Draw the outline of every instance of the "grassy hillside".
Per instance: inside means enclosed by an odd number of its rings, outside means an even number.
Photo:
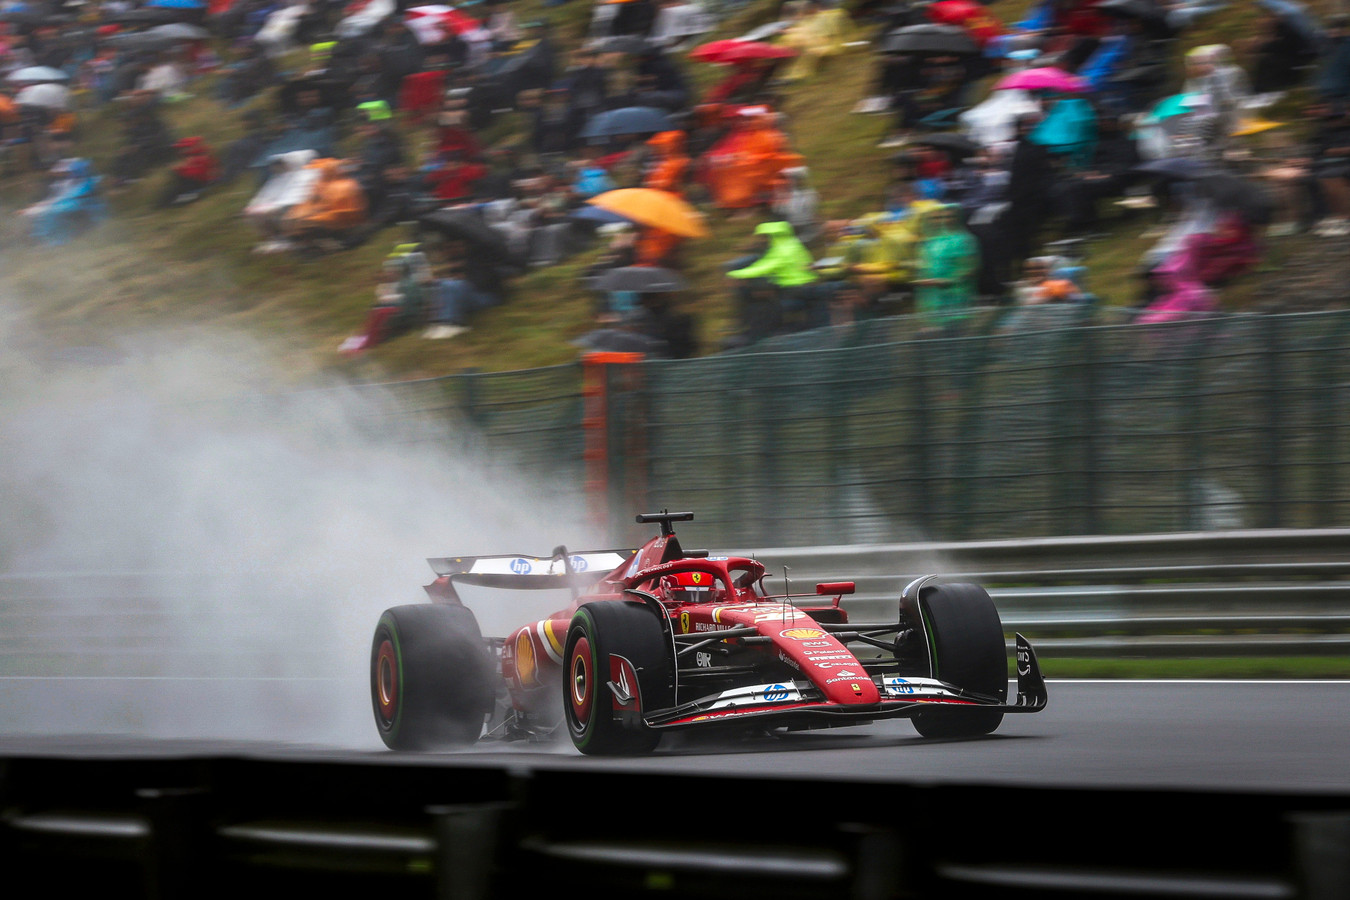
[[[251,254],[257,236],[238,217],[254,185],[245,179],[184,208],[160,211],[150,208],[163,183],[156,176],[113,198],[114,216],[106,225],[62,248],[36,247],[21,239],[21,224],[8,215],[0,228],[6,252],[5,292],[17,299],[36,332],[76,345],[99,344],[109,330],[153,326],[219,326],[247,330],[278,346],[298,379],[323,370],[362,380],[429,376],[472,368],[493,371],[561,363],[577,356],[569,340],[591,328],[593,297],[577,284],[586,256],[520,278],[509,303],[480,316],[471,332],[449,341],[426,341],[415,335],[403,336],[355,360],[337,355],[339,341],[360,329],[371,302],[380,260],[402,235],[392,228],[356,250],[309,259]],[[849,112],[867,90],[875,65],[869,49],[860,47],[835,60],[816,79],[788,90],[785,101],[791,139],[810,167],[828,217],[854,216],[879,207],[890,152],[876,148],[887,120]],[[688,269],[696,287],[687,301],[697,314],[705,352],[715,349],[732,325],[721,267],[747,237],[752,225],[712,215],[713,238],[691,244]],[[1138,219],[1118,222],[1090,251],[1091,284],[1109,303],[1134,301],[1130,272],[1148,242],[1139,236],[1148,223]],[[210,80],[196,86],[197,96],[167,109],[175,135],[199,134],[219,147],[236,135],[243,110],[226,110],[210,99]],[[1226,303],[1239,306],[1266,301],[1267,284],[1288,261],[1326,255],[1313,238],[1286,238],[1276,245],[1263,270],[1227,290]],[[1208,19],[1181,39],[1182,48],[1215,41],[1234,43],[1249,34],[1255,5],[1243,3]],[[104,164],[116,150],[119,136],[113,109],[82,111],[80,151]],[[546,10],[529,1],[520,5],[521,19],[547,15],[555,21],[566,43],[575,43],[583,33],[591,5],[574,2]],[[0,203],[7,212],[35,198],[41,184],[31,177],[0,183]],[[777,4],[754,3],[722,28],[728,36],[770,16]],[[491,139],[513,141],[518,124],[512,114],[493,126]],[[1030,3],[1018,0],[992,7],[1004,20],[1015,21]],[[689,64],[690,75],[705,82],[715,75],[709,67]]]

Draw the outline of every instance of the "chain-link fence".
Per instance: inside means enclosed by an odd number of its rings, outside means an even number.
[[[762,546],[932,539],[950,540],[1094,533],[1139,533],[1250,527],[1308,527],[1350,524],[1350,442],[1347,438],[1350,373],[1350,311],[1278,316],[1234,315],[1156,326],[1102,324],[1077,307],[986,312],[958,335],[927,332],[914,318],[896,318],[778,338],[741,352],[697,359],[636,363],[637,377],[609,378],[601,426],[606,431],[608,507],[616,539],[628,539],[632,511],[693,509],[709,542]],[[587,465],[580,365],[521,372],[456,376],[396,389],[423,409],[442,408],[473,425],[474,438],[541,474],[584,481]]]

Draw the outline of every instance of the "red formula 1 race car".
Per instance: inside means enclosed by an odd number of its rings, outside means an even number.
[[[370,666],[375,721],[386,746],[399,751],[462,746],[481,738],[540,739],[565,729],[577,748],[588,755],[651,752],[666,732],[681,730],[756,730],[821,728],[908,717],[924,737],[964,737],[991,733],[1008,712],[1036,712],[1046,707],[1047,693],[1033,649],[1020,634],[1016,636],[1017,698],[1008,704],[1007,652],[1000,618],[986,590],[971,584],[937,584],[932,576],[916,580],[903,591],[893,623],[851,623],[839,600],[854,590],[853,582],[818,583],[814,595],[770,596],[763,588],[765,566],[755,559],[682,549],[672,523],[693,520],[692,512],[638,515],[637,522],[659,524],[662,533],[639,549],[570,553],[560,546],[550,559],[508,556],[431,559],[438,578],[426,588],[433,602],[385,610],[375,631]],[[454,584],[519,589],[570,587],[575,601],[567,608],[501,638],[483,638],[474,615],[460,600]]]

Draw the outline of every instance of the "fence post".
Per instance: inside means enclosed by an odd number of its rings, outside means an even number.
[[[625,521],[624,515],[614,515],[614,506],[628,501],[622,454],[626,448],[623,436],[630,423],[625,415],[623,392],[616,390],[612,373],[616,366],[628,366],[644,358],[638,353],[589,353],[582,357],[583,437],[583,456],[586,490],[592,521],[598,529],[608,534],[615,543],[621,543],[625,537],[612,531],[611,526]]]
[[[1320,389],[1314,391],[1313,461],[1315,493],[1313,521],[1316,526],[1329,526],[1335,522],[1339,504],[1338,487],[1340,481],[1338,451],[1340,445],[1337,418],[1337,403],[1341,393],[1335,381],[1342,354],[1341,342],[1345,339],[1350,317],[1343,313],[1336,316],[1336,323],[1320,346],[1315,367],[1316,382]]]
[[[1081,342],[1082,402],[1080,425],[1082,432],[1082,495],[1083,513],[1082,529],[1084,534],[1099,534],[1102,529],[1099,512],[1101,493],[1097,478],[1104,475],[1100,468],[1100,406],[1101,394],[1100,363],[1097,340],[1097,329],[1089,324],[1080,327]]]
[[[1204,417],[1204,405],[1201,401],[1200,388],[1202,381],[1202,354],[1198,351],[1187,355],[1180,393],[1184,404],[1184,413],[1182,418],[1184,438],[1183,462],[1185,506],[1183,512],[1183,529],[1187,531],[1201,530],[1202,515],[1200,509],[1205,494],[1201,489],[1201,474],[1204,463],[1203,429]],[[1205,334],[1207,330],[1202,323],[1197,333]],[[1197,345],[1204,342],[1197,340]]]
[[[944,536],[938,523],[941,518],[940,510],[935,509],[932,485],[933,474],[931,453],[932,419],[929,404],[931,395],[927,379],[929,341],[917,340],[912,343],[915,364],[911,369],[912,400],[914,413],[913,427],[908,432],[906,444],[912,462],[913,480],[915,484],[915,508],[919,510],[927,530],[934,539]]]
[[[468,368],[463,371],[462,376],[463,381],[462,404],[466,418],[476,426],[480,425],[478,413],[479,401],[479,381],[482,373],[476,368]]]
[[[1282,315],[1271,315],[1266,318],[1266,327],[1262,330],[1265,337],[1265,419],[1263,457],[1266,491],[1262,527],[1273,528],[1280,527],[1283,521],[1284,489],[1281,451],[1282,443],[1284,384],[1283,336],[1284,322]]]

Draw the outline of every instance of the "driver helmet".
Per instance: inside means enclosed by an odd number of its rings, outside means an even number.
[[[667,593],[670,598],[679,602],[700,603],[715,601],[722,597],[723,592],[716,576],[707,572],[693,571],[676,573],[665,577]]]

